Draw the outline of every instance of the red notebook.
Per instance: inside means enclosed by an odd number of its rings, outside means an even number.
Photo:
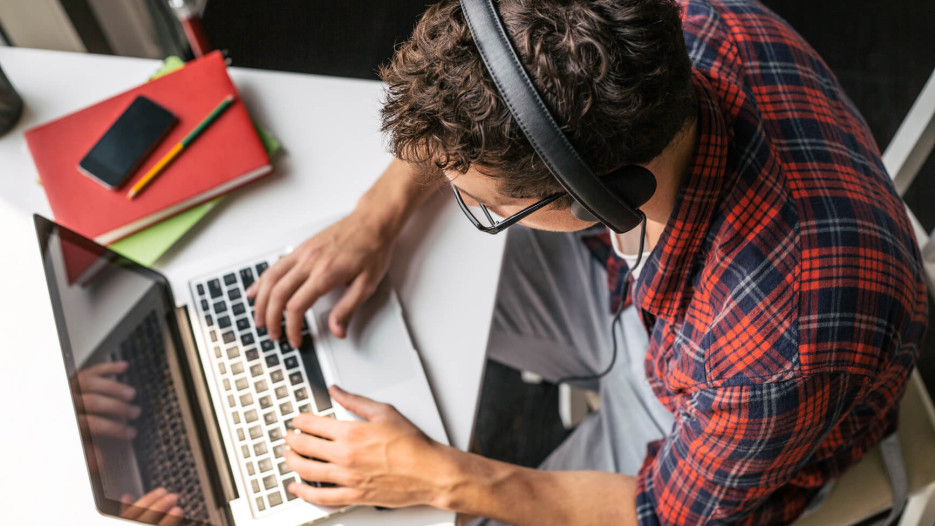
[[[272,172],[270,161],[243,103],[238,99],[184,151],[136,199],[128,200],[125,193],[176,144],[205,118],[226,95],[238,94],[227,73],[225,61],[219,52],[214,52],[172,73],[84,109],[28,130],[24,134],[56,221],[64,226],[106,245]],[[138,95],[144,95],[177,115],[178,123],[127,183],[117,190],[109,190],[78,170],[78,162]]]

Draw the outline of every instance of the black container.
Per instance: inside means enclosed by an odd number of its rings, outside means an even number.
[[[0,136],[4,135],[14,127],[22,114],[23,108],[23,101],[1,69],[0,70]]]

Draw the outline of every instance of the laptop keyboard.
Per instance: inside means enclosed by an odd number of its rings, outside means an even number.
[[[285,463],[283,457],[285,433],[292,429],[292,419],[300,413],[311,413],[334,418],[333,407],[307,324],[303,323],[301,345],[296,349],[287,342],[283,325],[280,341],[271,341],[265,328],[259,329],[253,323],[253,301],[246,298],[245,291],[268,266],[266,260],[211,278],[197,281],[192,284],[199,314],[205,328],[213,368],[219,381],[228,423],[237,444],[236,455],[249,495],[249,501],[255,517],[296,499],[287,489],[288,484],[300,479]]]
[[[117,376],[116,381],[135,387],[137,393],[133,402],[142,409],[140,416],[132,423],[138,430],[133,446],[142,484],[142,495],[158,488],[164,488],[180,496],[177,505],[184,510],[184,517],[205,522],[209,520],[205,500],[196,470],[194,458],[183,424],[181,407],[175,390],[171,388],[172,382],[166,355],[166,344],[155,310],[147,315],[110,356],[111,361],[127,361],[129,366],[126,372]]]

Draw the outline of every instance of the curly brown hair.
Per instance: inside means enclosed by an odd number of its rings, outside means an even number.
[[[684,45],[679,7],[675,0],[500,0],[498,10],[515,47],[546,105],[581,156],[596,173],[606,173],[623,164],[644,163],[659,155],[688,120],[695,117],[697,103],[691,81],[691,65]],[[429,8],[415,28],[411,39],[399,47],[390,63],[381,68],[380,75],[387,85],[382,128],[389,137],[390,146],[395,156],[423,166],[465,172],[471,167],[500,180],[500,192],[515,198],[541,198],[563,190],[528,143],[496,89],[476,49],[457,0],[446,0]]]

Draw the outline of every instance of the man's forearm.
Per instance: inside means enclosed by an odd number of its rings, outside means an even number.
[[[490,518],[515,525],[636,525],[636,478],[624,475],[593,471],[573,471],[553,472],[520,467],[447,448],[437,499],[431,504],[451,511]]]
[[[394,237],[401,231],[406,222],[412,214],[442,182],[443,178],[436,182],[416,173],[415,168],[404,160],[394,159],[377,181],[359,200],[355,212],[363,213],[379,224],[383,232]]]

